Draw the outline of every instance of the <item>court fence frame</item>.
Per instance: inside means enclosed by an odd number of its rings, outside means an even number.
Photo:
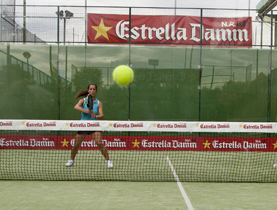
[[[273,65],[273,55],[277,45],[277,32],[275,11],[273,10],[262,16],[259,15],[258,10],[248,9],[184,8],[140,7],[115,7],[93,6],[59,6],[43,5],[39,6],[31,5],[1,5],[0,37],[0,41],[6,49],[2,54],[7,57],[6,61],[1,65],[11,68],[15,63],[31,75],[34,84],[42,85],[52,83],[56,85],[57,103],[57,115],[56,119],[64,119],[61,116],[61,103],[60,99],[62,92],[70,88],[75,90],[76,88],[67,77],[67,72],[70,68],[67,63],[68,49],[76,47],[84,48],[85,54],[87,49],[91,47],[108,46],[125,46],[129,52],[127,64],[131,66],[133,64],[132,55],[132,48],[140,47],[140,44],[132,43],[131,39],[126,43],[88,43],[87,38],[87,14],[92,13],[109,14],[133,15],[160,15],[164,14],[170,16],[199,16],[201,23],[204,17],[224,17],[228,18],[245,17],[251,17],[252,21],[252,46],[246,46],[214,45],[210,46],[202,43],[192,45],[176,44],[165,45],[167,44],[142,45],[143,46],[160,47],[192,48],[191,55],[196,48],[199,60],[197,67],[191,65],[187,68],[186,63],[183,69],[199,69],[199,75],[198,94],[199,100],[197,105],[199,110],[198,117],[194,117],[194,120],[202,120],[201,108],[202,104],[201,100],[203,88],[215,89],[216,81],[215,83],[214,78],[222,76],[231,78],[230,81],[234,80],[233,73],[222,75],[213,73],[216,68],[230,68],[232,70],[236,68],[242,68],[245,72],[246,84],[258,78],[258,63],[255,70],[250,64],[243,66],[236,66],[232,64],[233,56],[233,50],[244,49],[248,49],[253,52],[257,49],[257,59],[259,50],[266,50],[268,53],[268,63],[266,75],[267,79],[267,117],[265,121],[269,122],[277,120],[271,116],[272,104],[272,92],[273,80],[272,76],[275,69]],[[30,63],[29,58],[24,56],[27,61],[13,56],[10,52],[10,46],[17,46],[22,45],[27,47],[30,45],[49,45],[50,74],[46,74]],[[223,66],[210,66],[205,64],[203,57],[204,52],[208,47],[218,49],[222,48],[230,50],[230,54],[231,64]],[[82,66],[76,67],[71,63],[71,72],[82,69]],[[212,73],[204,75],[203,70],[212,68]],[[128,119],[132,119],[130,111],[131,102],[129,99]],[[66,60],[64,68],[60,65],[64,55]],[[256,71],[254,79],[251,79],[251,69]],[[108,89],[112,85],[107,78],[106,85]],[[54,58],[52,55],[52,49],[58,50]],[[211,78],[210,82],[206,83],[202,80],[206,78]],[[105,67],[107,72],[111,71],[112,67]],[[62,67],[66,72],[62,76]],[[200,27],[200,34],[202,34],[202,27]],[[86,63],[83,67],[87,68]],[[189,59],[185,58],[185,62]],[[54,66],[54,59],[56,63]]]

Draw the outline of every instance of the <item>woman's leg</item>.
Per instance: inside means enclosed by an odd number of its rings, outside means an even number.
[[[97,131],[93,133],[92,136],[93,139],[97,145],[102,154],[105,158],[107,160],[109,160],[109,156],[108,152],[106,148],[103,144],[102,141],[102,137],[101,132]]]
[[[85,138],[87,134],[83,133],[85,134],[76,134],[76,135],[75,139],[74,144],[71,151],[71,160],[74,160],[76,155],[77,155],[78,151],[78,149],[80,146],[82,142]]]

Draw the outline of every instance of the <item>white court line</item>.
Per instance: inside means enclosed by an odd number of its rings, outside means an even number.
[[[171,167],[171,169],[173,173],[175,179],[183,197],[189,210],[194,210],[194,209],[184,189],[178,177],[178,175],[177,175],[175,170],[168,156],[166,157],[170,167]]]

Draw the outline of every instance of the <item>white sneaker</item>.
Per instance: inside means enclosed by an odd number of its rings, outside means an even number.
[[[108,168],[113,168],[113,162],[109,160],[107,162],[106,160]]]
[[[272,166],[275,168],[277,167],[277,162]]]
[[[73,160],[68,160],[66,164],[64,165],[68,167],[73,166],[74,162]]]

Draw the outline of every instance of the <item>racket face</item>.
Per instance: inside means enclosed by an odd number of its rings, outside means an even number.
[[[87,101],[89,109],[89,110],[93,110],[93,97],[90,95],[88,95],[88,103]]]

